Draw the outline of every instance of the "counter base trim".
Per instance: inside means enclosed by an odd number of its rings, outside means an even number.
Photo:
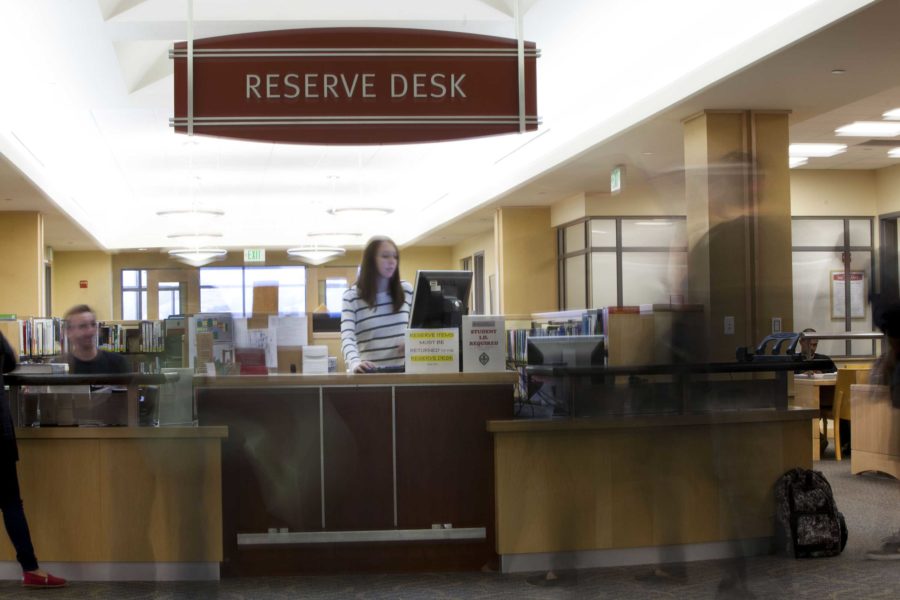
[[[42,561],[41,568],[72,581],[216,581],[220,579],[220,564],[216,562],[190,562],[168,563],[136,562],[64,562]],[[15,561],[0,561],[0,580],[22,580],[21,566]]]
[[[482,527],[468,528],[385,530],[346,531],[304,532],[270,533],[246,533],[237,535],[237,542],[239,546],[294,544],[354,543],[365,542],[425,541],[444,540],[481,540],[486,539],[486,528]]]
[[[752,556],[769,554],[773,545],[773,538],[765,537],[744,540],[688,544],[662,547],[651,547],[593,550],[570,552],[514,554],[500,555],[501,573],[518,573],[525,572],[631,566],[646,564],[650,565],[674,562],[688,562]]]

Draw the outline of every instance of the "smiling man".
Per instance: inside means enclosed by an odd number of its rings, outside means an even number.
[[[68,351],[65,359],[69,366],[69,374],[113,374],[131,372],[128,364],[123,356],[105,351],[98,348],[96,315],[90,307],[84,304],[75,306],[67,311],[64,317],[66,325],[65,331],[68,342]]]

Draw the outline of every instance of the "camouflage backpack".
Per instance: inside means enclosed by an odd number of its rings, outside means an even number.
[[[800,468],[795,468],[785,473],[777,482],[775,488],[776,510],[776,538],[779,548],[798,558],[834,556],[840,554],[847,542],[848,533],[844,517],[837,509],[830,485],[821,472]]]

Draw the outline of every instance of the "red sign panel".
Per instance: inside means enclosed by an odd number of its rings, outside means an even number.
[[[524,43],[524,93],[520,102],[517,40],[440,31],[374,28],[339,28],[274,31],[195,40],[193,46],[193,134],[272,142],[330,144],[372,144],[441,141],[534,130],[538,127],[536,88],[536,60],[539,54],[532,42]],[[175,61],[175,117],[171,121],[177,132],[188,133],[188,78],[186,42],[180,42],[171,53]]]

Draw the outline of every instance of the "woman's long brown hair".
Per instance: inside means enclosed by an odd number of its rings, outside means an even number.
[[[378,273],[375,259],[380,245],[384,242],[390,243],[397,253],[397,267],[389,282],[388,288],[391,295],[394,313],[399,311],[405,300],[405,293],[401,284],[399,273],[400,269],[399,250],[393,240],[385,236],[376,236],[369,241],[363,253],[359,274],[356,284],[359,297],[365,301],[369,306],[374,308],[376,301],[377,281]]]

